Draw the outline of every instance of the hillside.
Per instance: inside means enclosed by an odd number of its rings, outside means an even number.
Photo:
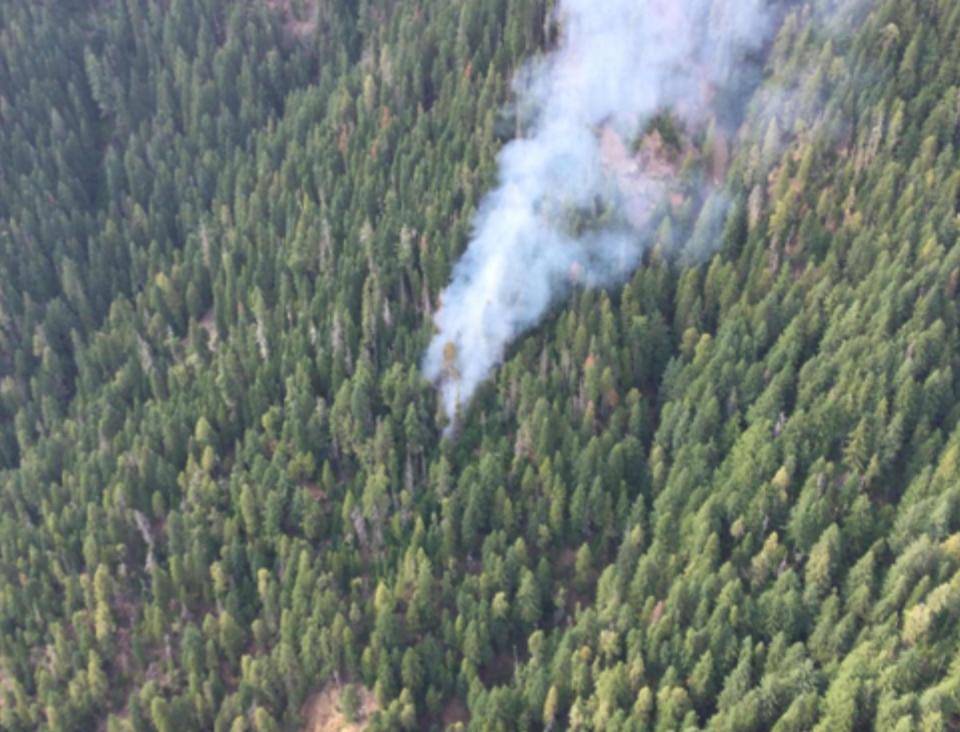
[[[512,78],[557,43],[562,30],[551,0],[277,0],[8,0],[0,4],[0,730],[290,732],[351,715],[351,695],[370,731],[383,730],[924,730],[960,726],[960,311],[960,4],[943,0],[819,0],[777,3],[777,25],[724,136],[659,118],[634,141],[599,130],[615,182],[629,197],[637,167],[653,166],[676,183],[656,209],[637,217],[649,245],[629,279],[591,290],[571,271],[568,296],[503,351],[503,362],[454,416],[422,369],[446,288],[498,176],[497,153],[525,129]],[[601,206],[573,222],[587,229],[605,216]]]

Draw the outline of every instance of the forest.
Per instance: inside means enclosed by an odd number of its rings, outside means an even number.
[[[496,184],[498,152],[518,131],[511,79],[558,38],[553,0],[7,0],[0,2],[0,729],[11,732],[325,732],[411,730],[676,732],[695,730],[948,732],[960,724],[960,3],[950,0],[811,0],[787,3],[721,175],[728,197],[719,227],[699,227],[692,193],[660,208],[645,261],[623,285],[577,291],[509,349],[503,364],[452,424],[421,366],[440,302],[484,194]],[[667,115],[655,123],[668,141],[681,139]],[[678,260],[665,253],[684,246],[704,256]]]

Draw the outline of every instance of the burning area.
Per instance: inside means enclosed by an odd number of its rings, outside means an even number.
[[[766,0],[559,0],[558,15],[563,31],[557,48],[521,74],[515,86],[519,106],[532,117],[524,135],[506,144],[499,156],[499,184],[481,203],[467,250],[456,266],[435,318],[437,333],[424,358],[424,374],[437,383],[445,410],[451,419],[499,363],[511,341],[535,325],[573,286],[600,287],[622,281],[641,263],[654,214],[663,202],[682,207],[690,195],[706,202],[724,175],[728,153],[723,126],[717,122],[730,105],[743,107],[750,94],[741,92],[742,79],[759,77],[757,58],[775,30],[775,18]],[[724,110],[717,101],[722,89]]]

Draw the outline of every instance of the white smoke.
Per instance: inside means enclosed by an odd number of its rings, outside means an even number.
[[[467,251],[456,266],[435,318],[438,331],[425,356],[424,372],[437,385],[450,418],[497,366],[511,340],[534,326],[573,286],[604,286],[625,278],[639,265],[643,252],[643,212],[668,190],[670,182],[639,167],[611,164],[603,138],[610,133],[615,141],[632,140],[664,109],[691,128],[702,128],[713,115],[715,91],[734,82],[749,58],[764,46],[774,27],[766,0],[560,0],[558,11],[562,32],[558,48],[520,75],[515,85],[520,107],[533,110],[527,135],[506,145],[499,156],[499,185],[481,204]],[[595,209],[599,200],[620,211],[605,225],[595,226],[586,234],[572,233],[569,212]],[[643,204],[624,199],[642,194]]]

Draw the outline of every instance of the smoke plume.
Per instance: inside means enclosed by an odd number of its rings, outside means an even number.
[[[775,27],[767,0],[560,0],[558,10],[561,36],[556,50],[526,68],[515,82],[515,91],[527,128],[523,136],[505,145],[499,156],[499,185],[482,201],[474,225],[473,236],[434,317],[438,331],[425,356],[424,374],[437,383],[446,411],[452,418],[459,404],[465,404],[502,359],[509,342],[538,323],[545,313],[574,287],[606,286],[624,279],[639,265],[646,241],[643,231],[654,209],[675,182],[677,171],[663,151],[664,141],[641,137],[654,119],[665,113],[687,131],[722,125],[729,106],[744,105],[749,78],[758,76],[756,59]]]

